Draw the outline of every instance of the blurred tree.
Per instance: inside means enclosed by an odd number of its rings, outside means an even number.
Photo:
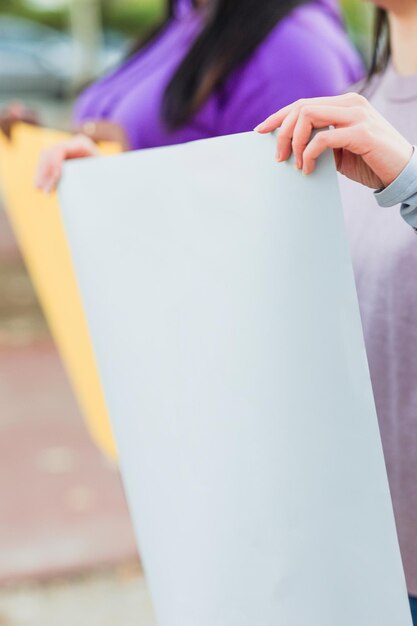
[[[99,64],[99,56],[101,45],[102,24],[101,5],[100,0],[71,0],[69,4],[71,33],[76,44],[79,48],[81,52],[81,56],[76,75],[74,88],[76,88],[88,82],[96,76]]]
[[[145,36],[163,16],[168,0],[98,0],[101,7],[102,22],[106,29],[111,28],[135,37]],[[63,29],[68,27],[69,8],[76,0],[57,1],[55,5],[52,1],[44,4],[37,0],[0,0],[0,14],[10,14],[41,22],[52,27]]]
[[[50,7],[42,10],[24,0],[0,0],[0,15],[5,14],[14,15],[25,18],[40,21],[45,24],[57,28],[62,29],[66,27],[67,21],[65,11],[62,10],[62,6]]]
[[[135,38],[144,36],[162,19],[167,7],[167,0],[101,0],[102,6],[103,21],[106,27],[111,27],[127,33]]]
[[[341,0],[341,5],[344,12],[349,33],[355,44],[362,54],[365,60],[369,61],[371,50],[371,39],[370,34],[372,30],[373,17],[374,13],[374,8],[370,3],[363,0]]]
[[[101,17],[104,27],[118,30],[136,38],[143,36],[162,18],[167,6],[167,0],[97,0],[101,8]],[[57,1],[56,8],[40,8],[41,4],[35,4],[35,0],[0,0],[0,13],[9,13],[39,20],[46,24],[59,28],[66,28],[68,24],[68,11],[62,8],[62,1]],[[349,31],[353,39],[366,58],[370,47],[370,28],[373,9],[365,0],[340,0],[343,9],[345,14]],[[78,0],[67,0],[68,5],[77,4]]]

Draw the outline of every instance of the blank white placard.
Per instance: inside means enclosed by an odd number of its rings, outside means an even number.
[[[274,163],[275,139],[250,133],[113,157],[67,162],[60,190],[62,211],[120,455],[122,473],[159,626],[411,626],[411,621],[364,346],[334,167],[330,153],[321,160],[316,175],[305,178],[290,165]]]

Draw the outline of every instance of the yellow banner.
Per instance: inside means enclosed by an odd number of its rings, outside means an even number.
[[[6,208],[28,269],[46,318],[92,436],[101,449],[113,459],[117,456],[107,411],[94,357],[69,250],[61,221],[56,194],[45,195],[33,187],[40,151],[70,137],[64,133],[19,123],[13,130],[13,139],[10,143],[0,132],[0,177]],[[111,144],[101,146],[103,154],[113,154],[120,151],[118,146]]]

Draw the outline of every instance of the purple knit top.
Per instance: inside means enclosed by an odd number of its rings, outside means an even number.
[[[173,144],[220,135],[248,131],[269,114],[297,98],[337,94],[359,79],[362,73],[362,65],[346,36],[335,0],[316,0],[299,7],[277,25],[246,62],[229,76],[222,87],[214,92],[198,112],[185,126],[174,132],[167,131],[161,116],[161,103],[166,86],[201,29],[201,15],[191,7],[191,0],[178,0],[176,12],[160,36],[114,71],[92,85],[80,97],[75,107],[74,122],[78,124],[90,120],[105,120],[117,123],[125,130],[132,148],[137,149]]]

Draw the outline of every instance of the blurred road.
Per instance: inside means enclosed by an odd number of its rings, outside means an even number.
[[[156,626],[148,594],[140,570],[136,569],[119,568],[113,570],[71,580],[60,580],[41,585],[34,585],[8,589],[0,589],[0,626]]]
[[[105,459],[90,440],[41,312],[4,211],[0,205],[0,573],[0,626],[110,626],[153,626],[152,612],[137,554],[130,520],[117,467]],[[42,107],[48,124],[64,127],[69,105],[56,107],[54,102],[50,109]]]

